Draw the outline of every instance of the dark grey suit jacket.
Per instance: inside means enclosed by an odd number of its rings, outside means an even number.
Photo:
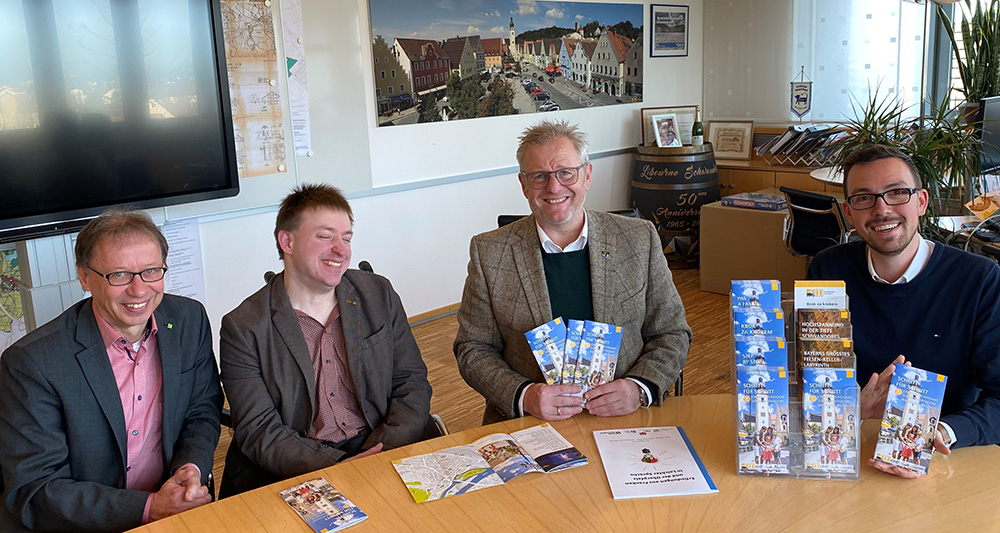
[[[484,424],[515,417],[516,393],[524,382],[545,382],[523,333],[553,319],[542,259],[542,252],[533,215],[501,228],[476,236],[471,240],[468,274],[458,314],[459,329],[454,346],[460,372],[469,385],[483,395],[487,401]],[[672,280],[657,233],[649,221],[587,210],[592,299],[595,320],[624,327],[615,378],[636,377],[654,385],[653,403],[659,405],[678,375],[686,359],[691,337],[683,306]]]
[[[3,471],[3,505],[0,511],[0,531],[45,530],[119,531],[140,526],[148,492],[125,489],[126,435],[124,416],[115,378],[89,299],[85,299],[7,349],[0,358],[0,467]],[[158,328],[157,339],[162,369],[162,439],[166,480],[177,467],[190,462],[201,468],[203,484],[210,473],[220,432],[221,393],[209,322],[200,302],[166,294],[154,314]]]
[[[307,437],[317,411],[315,376],[308,348],[286,290],[283,273],[275,276],[260,290],[222,319],[220,354],[221,376],[233,416],[235,439],[228,456],[223,482],[232,474],[239,479],[239,461],[230,462],[234,447],[252,463],[280,480],[330,466],[344,457],[344,452]],[[407,321],[403,306],[388,280],[380,276],[355,270],[347,270],[336,290],[340,310],[351,377],[363,412],[372,433],[363,447],[367,448],[381,441],[387,450],[417,441],[423,437],[428,420],[431,388],[427,380],[427,371]],[[249,480],[235,486],[235,492],[240,492],[257,484]]]

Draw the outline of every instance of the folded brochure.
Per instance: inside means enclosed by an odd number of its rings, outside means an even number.
[[[280,492],[279,496],[317,533],[332,532],[345,528],[366,519],[367,515],[327,482],[324,478],[320,477],[300,484]]]

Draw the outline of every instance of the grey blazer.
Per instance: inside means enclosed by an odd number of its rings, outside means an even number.
[[[0,466],[3,472],[3,505],[0,511],[0,531],[49,530],[120,531],[140,526],[148,492],[125,489],[126,453],[125,420],[115,377],[88,297],[8,348],[0,359]],[[204,484],[211,470],[220,432],[221,394],[209,323],[204,308],[196,301],[167,294],[154,313],[162,372],[162,444],[166,480],[177,467],[190,462],[199,466]]]
[[[515,394],[524,382],[545,382],[524,336],[525,332],[553,319],[542,261],[542,252],[533,215],[502,228],[476,236],[471,240],[468,274],[458,314],[459,330],[453,347],[462,377],[487,400],[483,424],[516,417]],[[591,288],[595,320],[624,327],[615,378],[635,376],[653,384],[654,403],[658,405],[676,379],[686,359],[691,337],[684,310],[662,251],[658,235],[650,222],[596,211],[587,211],[589,256],[591,265]]]
[[[282,272],[222,319],[220,361],[223,385],[229,401],[235,429],[235,437],[229,456],[235,447],[251,463],[279,480],[330,466],[340,460],[346,453],[307,437],[317,411],[316,384],[310,354],[287,293]],[[421,440],[428,422],[431,391],[425,366],[408,324],[402,304],[388,280],[380,276],[355,270],[347,270],[336,290],[343,328],[351,377],[363,412],[372,433],[363,447],[367,448],[379,442],[389,449]],[[228,456],[223,484],[231,473],[239,477],[237,461],[231,466]],[[237,493],[259,484],[248,480],[234,488]]]

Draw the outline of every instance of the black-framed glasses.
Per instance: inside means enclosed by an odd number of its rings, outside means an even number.
[[[900,205],[908,203],[915,192],[919,190],[918,188],[898,188],[879,193],[864,193],[848,196],[846,199],[848,203],[853,209],[864,210],[873,208],[880,197],[886,205]]]
[[[535,189],[542,189],[547,185],[551,177],[555,177],[560,184],[564,186],[570,186],[575,184],[579,179],[579,171],[588,163],[584,163],[577,167],[561,168],[550,171],[542,171],[527,173],[522,172],[530,188]]]
[[[106,279],[111,286],[122,286],[129,285],[137,274],[142,281],[149,283],[155,282],[164,278],[167,267],[157,267],[149,268],[139,272],[118,271],[105,274],[100,272],[93,268],[88,266],[88,268]]]

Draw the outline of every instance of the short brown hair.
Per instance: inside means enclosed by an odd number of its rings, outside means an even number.
[[[304,184],[295,188],[281,203],[277,216],[274,233],[275,241],[278,251],[279,258],[283,259],[284,253],[278,240],[279,231],[294,231],[300,225],[302,213],[311,209],[327,208],[336,211],[346,213],[353,225],[354,219],[350,204],[338,188],[325,184]]]
[[[561,138],[567,139],[578,153],[581,164],[586,164],[589,160],[587,151],[588,145],[585,133],[579,130],[578,126],[572,125],[567,121],[543,121],[524,130],[519,138],[519,144],[516,154],[518,165],[522,164],[524,155],[528,148],[545,144],[551,141]]]
[[[153,222],[148,214],[143,211],[117,207],[113,207],[104,211],[96,218],[90,221],[80,232],[77,238],[75,248],[75,256],[76,264],[81,267],[90,267],[98,244],[103,240],[109,238],[120,238],[128,236],[144,235],[148,237],[159,246],[164,264],[168,254],[168,243],[159,229]]]
[[[917,189],[923,189],[922,182],[919,171],[911,158],[900,150],[890,146],[878,144],[872,144],[857,149],[848,156],[841,165],[843,172],[843,190],[845,197],[849,195],[849,191],[847,185],[847,178],[852,167],[857,165],[874,162],[879,160],[892,158],[900,160],[907,165],[913,178]]]

